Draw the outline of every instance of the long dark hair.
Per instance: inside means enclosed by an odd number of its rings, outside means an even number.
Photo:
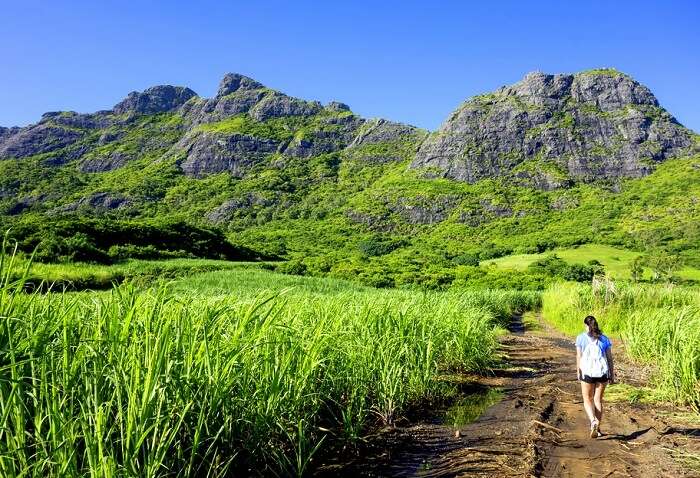
[[[594,337],[592,338],[598,339],[602,335],[602,331],[600,329],[597,321],[595,317],[591,315],[585,317],[584,322],[589,328],[589,336]]]

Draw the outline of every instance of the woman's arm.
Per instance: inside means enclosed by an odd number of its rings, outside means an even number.
[[[613,358],[610,347],[606,351],[606,358],[608,363],[609,373],[609,383],[611,384],[615,383],[615,374]]]
[[[578,347],[576,347],[577,354],[576,359],[576,375],[578,380],[582,380],[580,369],[581,349]]]

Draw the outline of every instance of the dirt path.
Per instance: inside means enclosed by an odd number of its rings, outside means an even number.
[[[666,414],[670,409],[622,403],[606,404],[601,430],[607,434],[597,439],[588,438],[588,421],[583,411],[579,384],[575,379],[575,350],[571,341],[542,324],[539,331],[524,331],[517,318],[512,325],[513,332],[501,340],[508,367],[489,377],[473,377],[477,385],[503,389],[503,399],[490,407],[474,422],[458,428],[446,422],[444,411],[438,411],[416,423],[388,429],[369,440],[366,450],[353,463],[323,468],[322,476],[409,477],[515,477],[700,477],[700,472],[684,467],[680,460],[684,454],[700,454],[700,428],[679,422]],[[630,366],[620,362],[617,374],[624,379]]]

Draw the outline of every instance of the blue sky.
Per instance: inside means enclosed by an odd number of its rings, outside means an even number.
[[[700,1],[528,1],[450,2],[376,1],[200,2],[26,1],[0,1],[0,66],[0,126],[22,125],[37,121],[44,111],[71,110],[86,112],[110,108],[129,92],[158,84],[187,85],[203,96],[212,96],[224,72],[240,72],[286,93],[308,99],[344,101],[362,116],[389,118],[434,130],[463,99],[519,80],[527,71],[572,72],[595,67],[616,67],[650,87],[663,105],[684,124],[700,132]]]

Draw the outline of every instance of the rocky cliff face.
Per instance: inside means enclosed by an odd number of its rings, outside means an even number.
[[[87,114],[82,114],[71,111],[53,112],[45,113],[38,123],[22,128],[0,128],[0,160],[11,158],[23,158],[52,153],[47,159],[47,164],[60,165],[87,155],[98,148],[116,139],[127,131],[140,127],[137,122],[139,118],[160,113],[174,112],[196,94],[188,88],[165,85],[152,87],[142,92],[132,92],[111,110],[105,110]],[[86,172],[100,172],[109,170],[124,164],[126,157],[117,153],[111,158],[88,158],[80,169]],[[147,153],[148,149],[144,148],[137,153]]]
[[[149,88],[142,92],[132,92],[123,100],[113,107],[113,112],[117,114],[153,114],[171,111],[183,105],[188,100],[197,94],[189,88],[164,85]]]
[[[221,80],[217,95],[210,99],[196,98],[184,104],[180,112],[190,128],[171,152],[184,157],[179,166],[186,175],[197,177],[227,171],[236,177],[242,177],[254,166],[274,154],[291,157],[304,158],[338,152],[360,144],[374,144],[396,141],[419,132],[415,127],[387,122],[381,122],[394,127],[385,126],[383,134],[367,135],[365,125],[374,125],[377,121],[369,121],[352,114],[347,104],[332,102],[325,106],[316,101],[308,101],[288,96],[265,87],[254,80],[238,74],[228,74]]]
[[[325,107],[318,102],[301,100],[270,89],[250,78],[237,74],[228,74],[222,79],[216,97],[208,99],[199,97],[189,88],[166,85],[156,86],[141,92],[133,92],[111,109],[90,114],[80,114],[73,112],[47,112],[37,124],[22,128],[0,128],[0,159],[23,158],[41,155],[45,165],[56,167],[77,159],[77,170],[88,173],[106,172],[122,167],[130,161],[146,155],[160,154],[179,157],[180,169],[187,175],[198,177],[225,171],[240,177],[252,166],[273,154],[306,157],[340,151],[351,143],[365,121],[351,113],[348,106],[334,101]],[[170,115],[173,121],[164,125],[147,119],[158,115]],[[401,131],[418,131],[406,125]]]
[[[82,132],[60,126],[62,125],[52,124],[47,122],[38,124],[28,128],[24,128],[10,136],[0,143],[0,158],[13,157],[20,158],[40,154],[67,147],[83,137]]]
[[[655,163],[682,152],[692,144],[690,132],[677,123],[673,117],[660,107],[656,99],[647,88],[625,75],[614,70],[595,70],[571,75],[529,74],[520,82],[492,93],[470,99],[457,109],[440,128],[423,143],[411,164],[411,168],[427,168],[445,177],[471,182],[490,177],[510,177],[522,184],[544,189],[562,187],[572,182],[644,176],[653,169]]]

